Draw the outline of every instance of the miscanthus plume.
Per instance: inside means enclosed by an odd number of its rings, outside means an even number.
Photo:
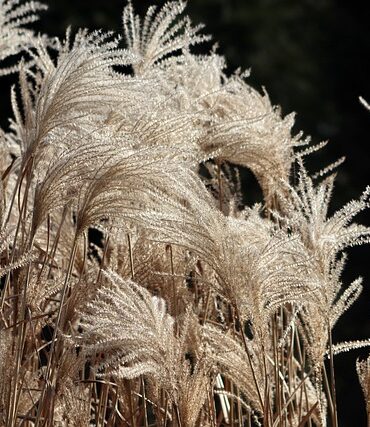
[[[0,0],[0,74],[15,73],[18,82],[9,90],[13,111],[9,128],[0,132],[0,277],[0,424],[6,426],[210,426],[337,426],[334,354],[369,345],[369,340],[333,343],[332,330],[340,317],[362,293],[361,279],[344,284],[341,277],[346,260],[345,249],[370,241],[370,229],[352,222],[356,214],[369,207],[370,189],[333,214],[327,214],[338,161],[312,177],[305,167],[305,157],[323,146],[312,146],[307,138],[292,132],[294,114],[283,117],[278,106],[272,105],[267,94],[250,87],[247,73],[226,74],[224,58],[214,49],[203,55],[193,53],[193,45],[209,43],[210,37],[184,13],[186,3],[179,1],[168,2],[161,8],[151,6],[144,17],[137,16],[130,2],[123,10],[123,37],[109,32],[68,29],[63,40],[37,35],[28,26],[46,6],[34,1]],[[244,167],[254,174],[263,192],[263,203],[242,207],[238,173]],[[369,361],[358,361],[357,369],[369,412]],[[293,183],[292,168],[299,172]]]

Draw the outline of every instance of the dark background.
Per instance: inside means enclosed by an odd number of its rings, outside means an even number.
[[[239,67],[243,69],[251,68],[250,83],[257,88],[265,86],[274,104],[280,104],[284,115],[294,110],[297,114],[295,131],[303,130],[306,135],[311,135],[314,142],[330,140],[329,145],[311,158],[309,166],[313,172],[344,155],[347,161],[339,169],[332,207],[337,208],[353,198],[357,198],[370,181],[369,158],[370,112],[365,110],[358,100],[359,95],[370,101],[369,67],[368,60],[370,53],[370,14],[364,1],[304,0],[189,0],[188,11],[194,23],[202,22],[207,25],[205,32],[214,35],[214,41],[220,42],[219,52],[226,57],[229,73]],[[41,23],[37,24],[37,29],[50,35],[63,36],[66,26],[111,29],[121,32],[121,12],[125,2],[120,0],[49,0],[49,11],[43,13]],[[369,307],[370,287],[370,248],[365,246],[349,250],[349,261],[344,277],[346,285],[359,275],[363,276],[365,288],[363,295],[341,319],[334,331],[334,342],[370,337]],[[362,395],[355,371],[355,359],[366,355],[367,351],[355,351],[337,356],[335,362],[340,426],[366,426],[366,415]],[[13,77],[0,79],[0,125],[6,128],[9,111],[9,84],[14,83]],[[142,14],[150,3],[162,5],[164,1],[135,0],[135,9]],[[257,195],[249,189],[255,185],[246,177],[244,184],[247,201],[253,201]],[[369,211],[358,216],[358,221],[370,225]]]

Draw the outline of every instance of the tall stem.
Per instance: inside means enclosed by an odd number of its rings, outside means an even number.
[[[330,358],[330,365],[331,389],[331,393],[333,405],[333,417],[332,421],[333,423],[333,427],[338,427],[337,412],[336,396],[335,377],[333,354],[333,351],[332,336],[330,324],[328,323],[329,346]]]

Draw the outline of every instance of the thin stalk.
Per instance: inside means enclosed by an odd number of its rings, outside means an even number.
[[[170,260],[170,269],[172,280],[172,293],[174,313],[173,315],[175,320],[177,319],[178,310],[177,299],[177,292],[175,279],[174,274],[174,270],[173,253],[172,246],[171,244],[167,247],[169,248]],[[178,328],[176,320],[175,323],[175,327],[176,333]]]
[[[178,406],[176,404],[175,406],[175,411],[177,422],[179,427],[182,427],[181,419]]]
[[[131,425],[132,427],[136,427],[136,421],[134,415],[134,408],[132,398],[131,381],[129,380],[125,380],[125,383],[127,391],[129,402],[129,408]]]
[[[223,211],[223,195],[222,176],[221,177],[222,170],[222,161],[219,159],[217,159],[217,175],[219,191],[219,208],[222,213]]]
[[[210,422],[212,427],[216,427],[216,412],[214,398],[213,392],[210,390],[209,389],[208,396],[208,413]]]
[[[45,253],[44,260],[42,264],[42,266],[38,275],[37,282],[41,277],[48,260],[48,256],[50,241],[50,223],[51,223],[50,219],[50,215],[48,213],[47,218],[47,236]]]
[[[61,234],[62,227],[66,217],[67,211],[67,206],[65,206],[62,213],[62,217],[59,225],[58,228],[51,250],[49,258],[50,265],[48,274],[48,278],[50,278],[52,269],[52,262],[54,258]]]
[[[330,373],[331,379],[330,383],[331,387],[331,391],[333,406],[333,417],[332,421],[333,423],[333,427],[338,427],[337,410],[336,397],[335,376],[333,354],[333,352],[332,335],[330,326],[328,323],[329,345],[330,359],[329,363],[330,367]]]
[[[132,247],[131,238],[129,233],[127,236],[128,243],[129,255],[130,267],[131,275],[131,279],[134,280],[134,274],[135,276],[134,269],[133,256]]]
[[[130,415],[132,426],[134,427],[136,426],[136,422],[134,416],[134,412],[132,399],[131,382],[130,380],[126,380],[127,387],[129,400]],[[128,234],[127,237],[128,241],[129,257],[130,262],[131,278],[133,281],[135,275],[134,268],[133,255],[131,239],[130,234]]]
[[[330,415],[330,416],[333,421],[334,417],[334,407],[331,392],[331,387],[330,387],[328,378],[325,365],[323,364],[322,370],[323,374],[324,384],[325,389],[328,400]]]
[[[144,414],[144,426],[147,427],[148,427],[147,406],[146,403],[145,383],[144,378],[145,377],[141,376],[142,398],[143,400]]]
[[[98,420],[100,417],[101,421],[101,427],[104,427],[106,423],[106,411],[108,402],[109,390],[109,384],[105,383],[104,383],[102,387],[102,388],[99,401],[98,416]]]
[[[109,241],[110,236],[108,233],[108,235],[105,242],[103,254],[97,278],[97,283],[99,283],[101,276],[104,264],[106,257],[107,254]]]
[[[261,406],[261,408],[264,408],[264,403],[258,384],[255,374],[253,365],[250,353],[248,347],[244,331],[244,327],[243,322],[242,322],[237,308],[235,308],[238,321],[239,321],[243,344],[246,352],[251,369],[254,383],[255,383],[256,388]]]
[[[25,164],[24,168],[20,168],[19,175],[18,175],[14,190],[12,194],[12,196],[7,215],[6,216],[3,223],[3,227],[5,227],[8,222],[9,222],[12,211],[14,204],[16,198],[18,193],[18,189],[22,181],[24,176],[25,171],[26,167],[27,169],[29,158]]]
[[[205,307],[203,319],[202,318],[201,324],[203,324],[204,325],[207,319],[208,310],[210,301],[211,294],[211,290],[209,287],[207,294]]]
[[[168,395],[166,392],[166,397],[164,407],[165,412],[164,417],[163,427],[166,427],[167,426],[168,412]]]
[[[277,418],[279,421],[279,427],[281,427],[282,423],[282,415],[281,406],[282,408],[281,399],[281,393],[282,393],[279,374],[278,346],[278,330],[277,332],[278,325],[277,314],[275,313],[273,317],[272,325],[273,333],[272,337],[273,339],[273,345],[274,367],[274,378],[276,390],[276,396]]]

